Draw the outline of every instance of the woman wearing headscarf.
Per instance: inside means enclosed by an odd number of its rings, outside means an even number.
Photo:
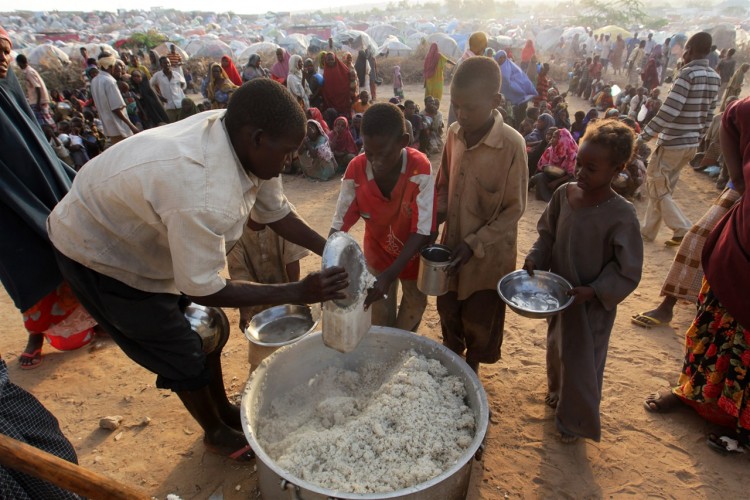
[[[357,76],[359,88],[364,89],[369,89],[370,85],[370,75],[371,69],[366,52],[364,50],[360,50],[359,52],[354,66]]]
[[[251,81],[257,78],[264,78],[268,77],[268,71],[261,67],[261,57],[257,54],[252,54],[249,58],[247,64],[243,70],[242,75],[242,81],[245,82]]]
[[[178,113],[178,121],[189,117],[194,115],[198,113],[197,106],[195,102],[189,97],[182,98],[180,109]]]
[[[643,86],[647,88],[649,92],[655,88],[659,86],[659,78],[656,60],[654,58],[650,58],[641,74],[641,78],[643,82]]]
[[[222,56],[221,61],[221,66],[227,75],[231,82],[238,86],[238,87],[242,85],[242,80],[238,71],[232,60],[227,56]]]
[[[311,119],[307,123],[307,133],[300,150],[299,160],[302,172],[307,177],[319,180],[326,181],[333,177],[338,167],[329,143],[329,138],[317,120]]]
[[[291,57],[289,53],[284,48],[278,48],[276,51],[276,57],[277,59],[270,71],[272,79],[284,85],[289,72],[289,61]]]
[[[169,119],[164,108],[147,79],[143,75],[139,70],[134,70],[131,74],[131,89],[135,95],[143,114],[143,120],[144,128],[152,128],[164,124],[169,123]]]
[[[334,53],[330,52],[326,54],[324,69],[324,85],[322,91],[324,101],[326,108],[334,108],[338,114],[345,116],[351,116],[351,108],[352,104],[356,98],[356,91],[352,93],[352,82],[350,70],[348,66],[338,59]],[[354,83],[356,87],[356,77]]]
[[[533,146],[544,140],[548,129],[555,126],[555,119],[550,115],[545,113],[545,114],[540,115],[537,121],[535,129],[524,138],[528,146]]]
[[[288,89],[293,94],[304,110],[309,109],[309,99],[310,91],[309,87],[305,84],[305,80],[303,74],[303,61],[300,55],[292,55],[289,61],[289,72],[286,83]]]
[[[521,65],[520,65],[522,69],[526,70],[531,62],[531,58],[535,56],[535,48],[532,40],[528,39],[521,53]]]
[[[561,185],[569,181],[574,177],[578,150],[578,145],[568,130],[558,128],[552,135],[549,145],[540,158],[537,164],[536,174],[531,178],[530,185],[535,185],[537,198],[542,201],[549,202],[555,190]]]
[[[318,108],[314,107],[310,107],[305,114],[309,117],[307,118],[317,121],[320,125],[327,137],[330,132],[330,129],[321,112]]]
[[[226,108],[231,94],[238,88],[230,79],[220,64],[212,63],[209,68],[209,81],[206,88],[206,96],[211,103],[212,109],[221,109]]]
[[[468,43],[468,47],[456,64],[456,68],[464,61],[470,57],[481,56],[487,47],[488,43],[488,38],[486,33],[482,32],[474,32],[469,38]],[[452,104],[450,105],[448,119],[448,126],[449,126],[456,121],[455,112]]]
[[[3,56],[0,60],[0,200],[0,274],[0,281],[22,315],[25,327],[29,334],[28,344],[19,358],[22,370],[36,368],[43,362],[42,347],[45,336],[53,347],[64,350],[78,349],[93,340],[95,322],[80,305],[60,273],[47,232],[46,220],[54,207],[70,189],[75,172],[59,159],[39,126],[13,71],[9,68],[11,41],[5,30],[0,27],[0,50]],[[0,485],[6,476],[0,466]],[[4,420],[0,417],[0,433]]]
[[[501,50],[496,53],[494,58],[500,67],[502,79],[501,92],[513,107],[515,122],[519,125],[525,116],[526,108],[528,101],[532,100],[537,94],[535,87],[520,67],[507,57],[507,51]]]
[[[338,165],[342,170],[346,168],[351,160],[360,152],[350,131],[348,120],[344,116],[340,116],[335,120],[333,130],[329,133],[330,147],[332,152]]]
[[[610,61],[612,65],[615,75],[619,74],[623,68],[623,57],[626,48],[626,44],[621,35],[618,34],[612,52],[610,56]]]
[[[744,81],[744,76],[750,68],[750,64],[746,63],[743,63],[731,78],[725,90],[722,100],[721,109],[725,108],[728,98],[732,96],[736,96],[739,97]]]
[[[424,62],[423,72],[424,76],[425,97],[432,97],[441,101],[442,98],[445,78],[444,73],[445,65],[450,64],[455,66],[455,62],[452,61],[444,55],[439,52],[439,48],[436,43],[432,43],[426,56]]]
[[[538,67],[537,63],[537,59],[535,55],[532,55],[530,60],[529,60],[526,69],[525,67],[526,74],[528,78],[536,89],[537,87]]]

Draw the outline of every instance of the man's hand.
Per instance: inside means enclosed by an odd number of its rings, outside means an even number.
[[[588,286],[579,286],[581,287],[576,287],[566,293],[570,296],[576,297],[575,298],[574,304],[577,305],[587,302],[591,300],[595,297],[595,292],[593,288]]]
[[[250,314],[242,308],[240,308],[240,316],[239,325],[241,332],[245,333],[245,331],[249,325],[249,323],[252,318]]]
[[[524,264],[522,268],[523,270],[527,271],[528,275],[533,277],[536,266],[533,260],[532,260],[528,258],[524,260]]]
[[[300,282],[302,288],[300,298],[303,303],[309,304],[323,302],[330,300],[346,298],[346,295],[342,292],[349,284],[348,275],[344,269],[340,267],[333,267],[323,271],[310,274]]]
[[[458,273],[463,266],[470,260],[473,255],[473,251],[466,242],[462,242],[452,253],[450,263],[447,269],[449,275],[454,275]]]
[[[368,290],[368,293],[364,303],[364,309],[367,310],[371,304],[380,300],[387,298],[387,294],[393,282],[397,278],[393,276],[387,270],[378,276],[373,287]]]

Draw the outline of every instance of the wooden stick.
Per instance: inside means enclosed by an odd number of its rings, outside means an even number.
[[[142,491],[127,485],[122,484],[112,479],[69,462],[51,454],[0,433],[0,465],[38,478],[49,482],[64,489],[94,500],[149,500],[151,497]]]

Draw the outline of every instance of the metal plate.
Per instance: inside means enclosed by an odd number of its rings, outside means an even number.
[[[366,293],[368,273],[366,267],[364,256],[358,244],[347,232],[336,232],[328,238],[322,256],[322,270],[334,267],[343,267],[348,274],[349,285],[344,291],[346,298],[334,300],[333,303],[342,308],[347,308],[359,301],[362,296]]]
[[[497,285],[497,290],[502,300],[515,312],[526,317],[538,319],[550,317],[560,313],[574,303],[574,297],[566,295],[572,288],[569,282],[560,276],[550,272],[538,270],[534,270],[534,276],[529,276],[525,270],[517,270],[503,277]]]
[[[320,319],[320,305],[309,306],[301,305],[281,305],[273,307],[253,316],[245,332],[246,337],[255,344],[268,347],[279,347],[290,343],[313,331],[316,327]]]

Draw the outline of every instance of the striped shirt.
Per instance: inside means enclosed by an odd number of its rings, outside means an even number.
[[[719,88],[721,81],[719,75],[709,67],[707,59],[698,59],[690,62],[683,67],[664,103],[655,117],[646,126],[641,136],[645,140],[657,135],[657,145],[669,149],[697,147],[712,120],[715,109],[718,103]]]

